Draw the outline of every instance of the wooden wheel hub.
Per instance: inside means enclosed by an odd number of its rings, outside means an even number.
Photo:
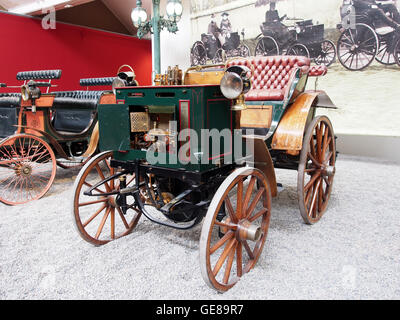
[[[321,168],[321,174],[326,177],[331,177],[335,175],[336,171],[336,170],[335,166],[331,166],[327,165]]]
[[[251,223],[251,222],[247,220],[243,220],[238,223],[236,233],[236,238],[240,241],[250,240],[255,242],[260,240],[263,234],[261,227]]]

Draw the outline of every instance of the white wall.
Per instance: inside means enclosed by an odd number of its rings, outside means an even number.
[[[166,30],[161,31],[161,71],[162,73],[166,72],[168,66],[173,66],[178,65],[184,72],[190,65],[191,32],[190,15],[190,0],[182,0],[183,8],[183,14],[181,19],[178,24],[179,31],[176,34],[170,33]],[[161,12],[161,15],[165,15],[166,0],[161,0],[160,8]]]

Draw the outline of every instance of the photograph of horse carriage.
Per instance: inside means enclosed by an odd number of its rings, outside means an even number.
[[[18,72],[17,80],[24,81],[24,85],[15,87],[19,89],[20,93],[0,93],[0,202],[9,205],[20,205],[42,198],[49,190],[55,178],[57,166],[66,169],[77,168],[83,165],[97,152],[99,136],[97,118],[97,105],[115,103],[115,96],[112,90],[106,91],[71,91],[49,92],[52,86],[51,81],[61,79],[62,70],[45,70],[40,71]],[[88,88],[94,86],[112,86],[125,85],[133,82],[126,82],[127,76],[134,73],[130,66],[122,66],[115,77],[80,79],[80,85]],[[130,68],[128,72],[122,71],[126,67]],[[48,88],[42,94],[42,88]]]
[[[196,41],[192,46],[190,54],[191,66],[204,65],[209,61],[213,64],[218,64],[224,62],[229,58],[238,56],[242,57],[246,57],[250,56],[250,50],[248,46],[242,42],[241,43],[240,35],[244,38],[245,33],[244,28],[239,36],[239,32],[233,32],[230,22],[229,22],[227,13],[223,13],[220,27],[218,27],[215,21],[215,15],[211,15],[211,21],[208,27],[208,33],[203,33],[201,36],[201,41]]]
[[[341,13],[342,23],[337,26],[341,33],[337,44],[338,58],[341,64],[347,69],[353,71],[359,71],[365,69],[375,60],[384,65],[393,65],[397,63],[400,67],[400,14],[393,1],[357,0],[344,0],[341,9]]]
[[[326,66],[310,66],[310,58],[295,56],[270,56],[231,59],[217,72],[211,67],[215,80],[205,76],[202,84],[199,80],[209,67],[190,68],[182,85],[173,85],[122,87],[116,90],[116,103],[104,104],[98,107],[99,145],[100,153],[87,162],[75,180],[71,209],[79,235],[86,241],[96,246],[105,244],[130,234],[138,224],[142,215],[155,224],[179,230],[189,230],[202,223],[200,242],[200,266],[203,279],[211,288],[221,292],[227,291],[255,266],[266,242],[271,214],[272,198],[278,195],[275,168],[298,170],[297,190],[300,213],[306,224],[313,224],[319,221],[327,209],[336,171],[336,141],[332,124],[326,116],[315,116],[318,108],[336,108],[324,91],[305,91],[308,78],[326,75]],[[225,133],[222,143],[217,148],[211,135],[201,139],[206,129]]]
[[[323,24],[314,25],[312,20],[307,20],[295,18],[289,18],[285,15],[281,17],[275,7],[276,3],[271,1],[270,8],[266,13],[265,20],[260,27],[262,32],[257,38],[258,39],[254,54],[256,56],[263,56],[276,55],[280,54],[305,56],[312,59],[316,64],[321,65],[329,66],[336,61],[336,48],[333,42],[324,38],[325,29]],[[286,20],[291,20],[296,22],[293,26],[287,26],[282,22]]]

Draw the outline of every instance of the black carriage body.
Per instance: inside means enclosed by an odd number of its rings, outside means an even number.
[[[214,58],[214,57],[216,53],[221,47],[220,41],[213,36],[214,35],[206,34],[202,34],[201,39],[204,45],[206,50],[207,58],[210,59]]]
[[[21,95],[13,93],[0,93],[0,140],[14,134],[17,130],[18,119],[18,115],[20,108]]]

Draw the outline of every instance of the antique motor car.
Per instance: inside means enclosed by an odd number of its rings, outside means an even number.
[[[209,59],[213,64],[217,64],[223,62],[228,58],[237,56],[246,57],[250,56],[250,50],[248,46],[240,41],[240,35],[236,32],[232,32],[229,37],[226,38],[226,42],[222,47],[220,40],[211,34],[201,34],[201,41],[196,41],[192,47],[190,55],[191,57],[191,66],[201,65],[205,65]],[[241,34],[244,38],[244,29]]]
[[[347,69],[353,71],[359,71],[366,68],[375,60],[380,63],[386,65],[393,65],[397,63],[400,67],[400,31],[388,25],[383,21],[372,15],[365,10],[357,10],[353,5],[353,0],[344,0],[341,9],[341,16],[342,22],[337,26],[341,33],[337,43],[338,58],[341,64]],[[385,11],[385,5],[392,3],[394,1],[376,1],[381,8]],[[387,12],[387,16],[390,16],[390,12]]]
[[[55,177],[57,165],[65,169],[82,166],[97,150],[98,138],[97,111],[97,104],[115,103],[115,96],[112,91],[75,91],[49,92],[52,80],[60,79],[62,70],[22,72],[17,73],[17,80],[25,81],[20,90],[22,94],[0,94],[1,135],[0,146],[0,202],[9,205],[23,204],[43,197],[51,187]],[[119,77],[81,79],[80,84],[85,87],[94,86],[123,85],[129,83]],[[130,72],[119,71],[118,74],[123,77]],[[47,88],[47,92],[42,93],[40,88]]]
[[[181,230],[191,229],[202,222],[200,242],[200,265],[203,278],[210,287],[222,292],[234,286],[241,277],[255,266],[266,240],[271,214],[271,201],[278,193],[274,167],[298,170],[298,188],[300,212],[305,222],[311,224],[318,222],[327,208],[332,189],[335,172],[336,149],[333,128],[327,116],[315,116],[316,108],[336,108],[324,91],[304,91],[309,76],[323,76],[328,70],[323,66],[310,67],[310,59],[305,57],[283,56],[263,57],[241,58],[228,61],[222,72],[219,67],[191,69],[182,85],[123,87],[116,90],[116,103],[98,105],[100,138],[99,145],[101,153],[92,158],[81,170],[75,182],[71,209],[79,235],[86,241],[95,245],[102,245],[131,233],[143,215],[153,223]]]
[[[321,65],[330,66],[336,59],[336,48],[332,41],[324,39],[324,25],[320,24],[314,25],[312,20],[292,19],[287,18],[286,15],[279,17],[278,13],[275,9],[274,11],[267,11],[266,16],[266,21],[260,26],[262,33],[257,37],[258,41],[256,45],[255,52],[255,56],[263,56],[284,54],[291,55],[299,55],[308,57],[314,60],[316,64]],[[295,22],[295,25],[289,27],[281,22],[284,20],[301,20]],[[276,17],[271,13],[275,13]]]

